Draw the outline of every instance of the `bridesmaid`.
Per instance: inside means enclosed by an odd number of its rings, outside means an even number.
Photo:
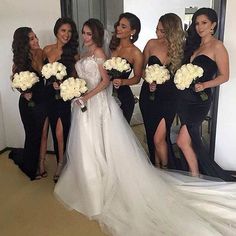
[[[200,82],[195,85],[195,90],[191,89],[186,89],[181,91],[179,111],[178,112],[182,125],[177,140],[177,144],[182,151],[188,163],[190,171],[192,176],[199,176],[199,166],[201,173],[212,176],[221,178],[225,180],[234,180],[233,178],[213,161],[209,157],[208,151],[207,153],[202,142],[199,130],[202,123],[209,111],[212,99],[212,93],[211,89],[229,80],[229,60],[227,51],[222,42],[218,40],[214,37],[214,33],[216,32],[218,19],[215,11],[210,8],[201,8],[195,12],[192,19],[192,23],[188,30],[188,36],[186,40],[185,57],[185,64],[190,62],[203,68],[204,72],[203,76],[200,78]],[[198,94],[203,90],[208,96],[208,100],[203,101]]]
[[[44,82],[41,76],[41,70],[43,63],[43,53],[39,46],[39,40],[31,28],[27,27],[19,27],[14,33],[12,46],[13,56],[13,75],[22,71],[28,71],[36,73],[39,78],[39,82],[34,85],[31,92],[23,93],[20,95],[19,104],[20,115],[25,131],[25,138],[24,149],[14,149],[9,155],[9,156],[31,180],[39,179],[47,176],[47,172],[37,172],[39,160],[40,152],[45,153],[44,147],[47,141],[45,138],[45,134],[42,134],[44,122],[46,118],[46,104],[44,90]],[[35,103],[34,107],[29,107],[28,103],[31,98]]]
[[[49,45],[43,49],[45,62],[46,63],[60,62],[66,66],[67,73],[67,77],[76,76],[76,72],[74,66],[78,56],[78,33],[74,21],[69,18],[59,18],[56,22],[54,28],[54,33],[56,37],[56,41],[55,44]],[[56,90],[59,90],[59,85],[56,81],[52,85],[48,85],[47,88],[48,110],[48,116],[53,138],[54,146],[54,150],[56,154],[57,160],[57,166],[56,171],[53,178],[55,183],[59,178],[63,163],[63,157],[66,145],[67,139],[68,134],[70,126],[71,112],[70,101],[65,102],[61,99],[55,99]],[[40,170],[44,172],[44,159],[41,160]],[[48,126],[48,120],[46,120],[45,126]]]
[[[184,32],[182,28],[182,23],[180,17],[173,13],[169,13],[160,17],[158,24],[156,28],[157,39],[152,39],[148,41],[144,49],[144,70],[147,65],[157,64],[166,66],[170,73],[171,78],[163,84],[159,85],[155,83],[150,84],[145,81],[143,82],[140,95],[140,107],[144,122],[147,138],[150,160],[155,165],[162,168],[179,168],[176,160],[174,157],[170,140],[170,129],[176,113],[175,106],[176,108],[176,99],[177,91],[173,81],[173,76],[176,70],[180,67],[183,57]],[[155,92],[155,98],[153,101],[149,99],[150,91]]]
[[[124,78],[117,78],[113,80],[113,86],[117,89],[118,97],[121,103],[121,108],[125,117],[129,124],[130,123],[134,108],[135,102],[134,96],[129,85],[133,85],[139,83],[142,74],[142,70],[143,58],[141,51],[133,44],[138,38],[139,33],[141,28],[141,24],[139,18],[135,15],[131,13],[127,12],[120,15],[117,23],[115,23],[115,32],[111,40],[110,44],[110,48],[112,52],[112,57],[120,57],[126,59],[133,69],[133,76],[129,79],[130,72],[125,75],[124,74]]]

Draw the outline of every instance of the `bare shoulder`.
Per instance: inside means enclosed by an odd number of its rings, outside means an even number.
[[[104,58],[105,60],[106,56],[102,48],[96,48],[94,52],[94,56],[98,58]]]
[[[42,57],[43,53],[43,50],[40,48],[36,50],[36,55],[40,57]]]
[[[40,48],[41,49],[37,49],[35,54],[35,58],[38,60],[41,60],[41,62],[44,58],[44,53],[42,49]]]
[[[43,52],[46,54],[47,54],[52,50],[54,50],[52,49],[56,46],[53,44],[52,45],[48,45],[43,48]]]
[[[145,46],[145,48],[146,50],[150,48],[150,46],[151,48],[153,44],[155,44],[156,39],[152,39],[148,40],[148,41]]]
[[[215,39],[212,44],[212,46],[215,51],[219,51],[226,50],[225,46],[224,46],[223,42],[217,39]]]
[[[151,39],[147,42],[147,46],[148,45],[152,46],[158,44],[158,41],[160,40],[156,39]]]
[[[134,45],[134,47],[132,49],[132,54],[135,56],[142,56],[142,53],[140,49]]]

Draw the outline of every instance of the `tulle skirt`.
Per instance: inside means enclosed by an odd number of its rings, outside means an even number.
[[[236,235],[236,184],[219,182],[190,177],[182,174],[164,171],[157,169],[150,164],[148,157],[123,116],[119,107],[107,91],[103,91],[89,100],[87,104],[87,112],[82,112],[77,104],[73,104],[72,121],[66,151],[67,163],[58,182],[55,187],[55,195],[67,208],[74,209],[90,218],[98,221],[104,231],[113,236],[155,236],[159,235],[178,236],[200,236]]]

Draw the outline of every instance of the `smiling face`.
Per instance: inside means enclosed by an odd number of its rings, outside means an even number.
[[[57,34],[57,36],[56,34],[58,41],[60,41],[63,45],[64,43],[64,45],[70,41],[72,34],[72,29],[70,24],[64,24],[58,29]]]
[[[205,15],[200,15],[198,16],[197,17],[195,23],[195,27],[196,31],[200,37],[205,37],[211,35],[212,35],[214,27],[216,26],[216,22],[211,22],[207,16]]]
[[[163,26],[161,22],[159,21],[157,26],[156,29],[156,34],[158,39],[161,39],[165,38],[165,31]]]
[[[130,38],[131,34],[134,34],[135,32],[135,30],[132,30],[131,27],[130,22],[125,18],[121,18],[116,27],[116,37],[121,39],[126,38]]]
[[[39,41],[37,37],[34,32],[30,32],[28,35],[29,39],[29,46],[31,50],[35,50],[40,48],[39,43]]]

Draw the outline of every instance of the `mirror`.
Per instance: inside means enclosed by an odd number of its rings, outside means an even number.
[[[148,4],[142,1],[136,2],[129,0],[86,0],[88,1],[80,0],[66,0],[61,2],[62,16],[68,16],[73,18],[77,24],[79,33],[83,23],[90,17],[99,18],[104,24],[109,31],[113,31],[113,26],[120,13],[126,11],[132,12],[138,16],[139,16],[142,23],[142,29],[136,45],[142,50],[149,39],[156,37],[155,32],[156,25],[159,17],[165,13],[169,12],[173,12],[177,14],[182,18],[184,29],[187,29],[191,21],[192,16],[197,9],[203,7],[210,7],[216,10],[218,14],[219,20],[218,30],[217,30],[216,35],[219,39],[223,40],[226,0],[189,0],[179,1],[177,5],[175,0],[170,0],[167,2],[163,0],[158,1],[154,0],[149,0]],[[214,159],[216,128],[219,91],[219,87],[213,89],[214,96],[211,108],[205,120],[202,124],[200,132],[201,132],[203,141],[209,153],[210,158]],[[138,103],[136,103],[132,123],[134,130],[145,147],[145,134],[142,122],[142,117],[140,112]],[[172,126],[171,139],[175,147],[175,141],[180,125],[179,119],[176,117]],[[142,81],[141,83],[132,87],[135,96],[138,98]]]

